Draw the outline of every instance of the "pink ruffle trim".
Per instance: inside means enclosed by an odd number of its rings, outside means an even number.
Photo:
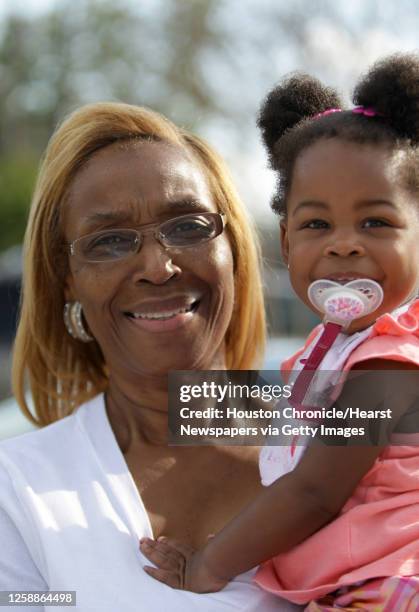
[[[396,317],[394,315],[387,313],[378,318],[373,327],[370,337],[378,336],[382,335],[401,336],[408,334],[416,335],[419,339],[419,298],[411,304],[406,312]]]

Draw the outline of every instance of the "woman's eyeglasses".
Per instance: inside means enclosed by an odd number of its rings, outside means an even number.
[[[222,233],[226,223],[225,214],[208,212],[178,216],[162,223],[145,225],[141,230],[125,228],[104,230],[83,236],[75,240],[68,245],[71,254],[87,262],[97,263],[120,260],[138,252],[142,245],[144,236],[148,233],[152,233],[157,241],[166,248],[185,248],[199,245],[215,238]]]

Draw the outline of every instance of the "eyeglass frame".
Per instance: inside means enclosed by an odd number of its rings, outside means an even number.
[[[125,256],[113,259],[105,260],[95,260],[85,259],[90,263],[110,263],[128,258],[131,255],[138,254],[143,244],[143,237],[148,234],[153,234],[156,241],[163,246],[166,250],[172,248],[179,248],[181,249],[195,247],[202,243],[209,242],[222,234],[227,223],[226,214],[217,212],[206,211],[202,212],[190,213],[174,217],[165,221],[148,224],[139,227],[149,228],[147,229],[139,229],[122,227],[118,228],[112,227],[87,234],[79,237],[71,242],[65,244],[71,256],[77,256],[74,245],[85,238],[90,237],[108,232],[124,230],[129,230],[137,234],[136,243],[140,246],[135,250]],[[194,244],[188,245],[168,245],[164,243],[164,239],[158,229],[163,225],[170,222],[195,216],[214,217],[220,218],[222,223],[222,230],[215,236]]]

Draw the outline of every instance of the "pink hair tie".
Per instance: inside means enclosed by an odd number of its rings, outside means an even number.
[[[384,116],[373,108],[371,107],[357,106],[352,109],[352,112],[357,114],[361,114],[368,117],[380,116]]]
[[[352,112],[356,114],[361,114],[367,117],[382,116],[384,115],[371,107],[357,106],[352,109]],[[312,119],[317,119],[323,116],[329,115],[337,112],[341,112],[344,110],[340,108],[331,108],[317,114],[312,117]]]
[[[336,112],[342,112],[342,109],[340,108],[332,108],[321,112],[313,116],[312,119],[317,119],[323,116],[329,115],[332,114]]]

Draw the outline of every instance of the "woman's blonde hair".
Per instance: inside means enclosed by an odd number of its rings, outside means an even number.
[[[20,319],[14,347],[12,379],[14,393],[24,414],[36,425],[46,425],[69,414],[79,405],[107,387],[108,375],[102,354],[96,342],[86,344],[73,339],[67,332],[63,320],[65,274],[68,265],[61,225],[62,208],[76,173],[96,151],[115,142],[147,138],[174,144],[187,149],[198,162],[207,178],[214,201],[219,211],[227,213],[227,230],[231,242],[235,266],[235,302],[233,314],[226,336],[226,364],[228,369],[250,369],[262,355],[265,338],[265,319],[258,242],[223,161],[203,140],[176,126],[160,114],[144,108],[120,103],[97,103],[84,106],[69,116],[55,132],[47,148],[40,170],[32,202],[24,243],[24,269]],[[34,415],[30,410],[25,398],[26,376],[34,403]]]

